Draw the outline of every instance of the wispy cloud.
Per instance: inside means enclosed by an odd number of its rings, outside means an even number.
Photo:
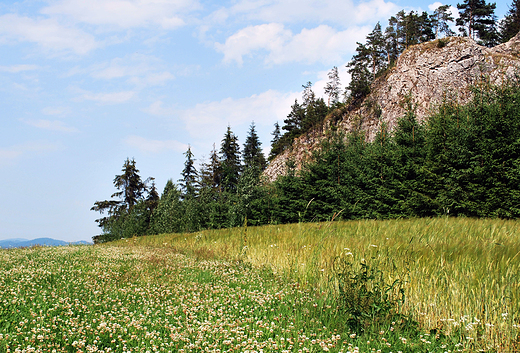
[[[69,133],[78,132],[78,129],[68,126],[62,121],[54,120],[55,121],[41,119],[39,120],[27,120],[23,119],[22,121],[26,124],[37,128],[51,131],[64,132]]]
[[[21,72],[38,70],[41,67],[37,65],[33,65],[22,64],[18,65],[6,66],[0,66],[0,72],[17,73]]]
[[[71,111],[70,108],[66,107],[46,107],[42,109],[41,112],[46,115],[57,116],[62,116],[70,114]]]
[[[121,58],[115,58],[108,63],[102,64],[92,68],[91,76],[98,79],[110,80],[115,79],[122,79],[126,78],[128,82],[138,86],[153,86],[165,84],[167,81],[175,79],[175,76],[167,70],[164,70],[164,63],[155,57],[141,54],[134,54]]]
[[[159,153],[167,151],[171,151],[184,152],[188,147],[188,145],[182,143],[174,140],[157,140],[147,139],[143,137],[139,136],[132,135],[127,137],[123,142],[127,145],[137,149],[142,152],[149,153]]]
[[[0,17],[0,43],[21,42],[25,41],[36,43],[46,50],[54,52],[71,52],[81,55],[85,54],[97,48],[98,44],[93,36],[78,29],[60,24],[56,19],[51,19],[39,18],[35,19],[14,14],[7,14]]]
[[[120,91],[122,92],[102,93],[96,93],[88,92],[84,93],[80,96],[74,99],[76,101],[83,101],[85,100],[98,102],[100,104],[117,104],[124,103],[128,101],[133,98],[137,94],[133,91]]]
[[[117,29],[126,29],[138,27],[155,26],[168,30],[183,26],[186,22],[185,18],[192,12],[201,8],[199,2],[195,0],[176,0],[172,1],[138,0],[59,0],[53,2],[41,11],[45,14],[66,16],[80,22],[99,26],[103,26],[110,30]]]
[[[57,144],[48,142],[26,142],[26,143],[14,145],[9,147],[0,148],[0,166],[16,161],[18,159],[26,156],[43,154],[56,151],[61,147]]]
[[[152,115],[161,116],[170,116],[174,114],[176,110],[172,107],[168,107],[164,106],[164,103],[160,100],[153,102],[150,106],[142,110],[145,112]]]

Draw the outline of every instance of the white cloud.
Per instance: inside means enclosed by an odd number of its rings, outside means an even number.
[[[353,27],[343,31],[337,31],[329,26],[323,25],[310,29],[304,29],[299,33],[294,35],[291,31],[286,29],[280,24],[273,23],[247,27],[229,37],[224,44],[216,43],[216,49],[224,54],[224,62],[236,61],[241,66],[244,57],[257,52],[268,52],[264,59],[267,64],[280,64],[292,62],[316,63],[314,62],[331,63],[343,60],[354,51],[356,41],[362,41],[370,30],[369,27]]]
[[[259,20],[265,22],[287,23],[304,22],[318,22],[322,23],[326,22],[339,24],[344,26],[357,25],[369,22],[372,23],[378,19],[385,19],[389,17],[399,10],[396,4],[382,0],[370,0],[357,3],[351,0],[338,1],[336,0],[241,0],[228,9],[222,10],[220,8],[218,16],[214,16],[215,19],[220,19],[232,16],[242,16],[249,20]]]
[[[282,93],[274,90],[270,90],[260,94],[256,94],[248,97],[238,99],[228,98],[220,101],[197,104],[194,108],[179,112],[191,137],[195,137],[199,140],[212,143],[221,140],[224,126],[231,125],[233,129],[245,126],[249,126],[253,120],[258,127],[266,127],[271,128],[275,121],[283,121],[289,112],[291,106],[296,98],[299,98],[300,93]]]
[[[160,60],[152,56],[140,55],[135,54],[120,58],[116,58],[105,64],[92,68],[91,76],[95,78],[108,80],[122,78],[127,78],[130,83],[141,86],[152,86],[165,84],[167,81],[175,79],[175,76],[167,70],[160,70],[164,65]]]
[[[173,29],[185,24],[185,17],[191,12],[200,8],[198,1],[194,0],[91,0],[87,1],[81,0],[59,0],[54,2],[49,6],[45,7],[41,12],[50,15],[63,15],[84,23],[118,29],[118,28],[127,29],[152,25],[159,26],[164,29]]]
[[[124,141],[124,143],[132,147],[136,148],[142,152],[151,153],[160,153],[166,151],[172,151],[184,152],[189,146],[174,140],[152,140],[148,139],[138,136],[133,135],[127,137]]]
[[[62,52],[72,52],[82,55],[87,53],[94,49],[98,46],[93,36],[72,27],[63,26],[54,19],[43,19],[41,18],[35,19],[19,16],[15,14],[7,14],[0,17],[0,42],[24,41],[36,43],[46,50]]]
[[[291,31],[284,29],[283,25],[275,23],[254,26],[250,26],[243,29],[228,38],[224,44],[216,43],[216,49],[224,54],[224,62],[236,61],[240,66],[243,62],[243,56],[248,55],[255,51],[262,50],[266,50],[271,52],[276,51],[280,51],[284,45],[292,36]]]
[[[27,142],[25,143],[16,145],[4,148],[0,148],[0,166],[9,163],[13,162],[17,159],[26,156],[41,154],[52,152],[57,150],[61,147],[55,143],[43,142]]]
[[[70,113],[70,108],[66,107],[46,107],[42,109],[41,112],[46,115],[58,116],[62,116],[67,115]]]
[[[23,122],[28,125],[38,128],[46,130],[54,131],[72,133],[70,132],[75,132],[79,131],[76,128],[67,126],[62,121],[54,120],[55,121],[41,119],[39,120],[28,120],[22,119]]]
[[[87,92],[76,98],[75,100],[78,101],[88,100],[97,102],[101,104],[118,104],[126,102],[133,98],[135,96],[135,92],[131,91],[120,91],[122,92],[104,93],[97,93]]]
[[[28,71],[38,70],[40,67],[37,65],[32,65],[23,64],[19,65],[5,66],[0,66],[0,72],[16,73]]]
[[[175,114],[175,110],[173,108],[169,107],[164,107],[163,102],[159,100],[154,102],[147,108],[142,110],[145,112],[152,115],[161,116],[170,116],[174,114]]]

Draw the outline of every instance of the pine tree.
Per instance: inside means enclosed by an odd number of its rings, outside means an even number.
[[[261,148],[261,143],[259,138],[256,132],[254,121],[250,127],[249,134],[246,139],[246,140],[242,154],[242,157],[245,169],[251,169],[254,176],[259,177],[261,173],[266,169],[267,163],[264,155]]]
[[[341,93],[341,87],[340,80],[338,72],[338,69],[335,65],[332,70],[328,74],[329,81],[325,88],[325,94],[328,95],[328,106],[335,106],[339,102],[339,98]]]
[[[382,32],[380,23],[378,22],[372,32],[367,35],[366,46],[368,53],[369,66],[372,74],[372,80],[375,80],[376,76],[381,72],[387,68],[387,54],[385,48],[385,40]]]
[[[508,41],[520,32],[520,0],[514,0],[510,7],[508,12],[504,18],[500,23],[499,28],[499,33],[500,40],[503,44]]]
[[[370,65],[370,50],[365,45],[358,42],[357,45],[356,52],[351,61],[347,64],[348,72],[351,76],[351,80],[349,84],[346,88],[346,92],[348,95],[348,100],[350,103],[359,102],[370,93],[370,87],[372,79],[372,76],[368,68]]]
[[[194,163],[195,161],[194,156],[191,150],[191,146],[189,146],[187,151],[183,154],[186,158],[186,159],[182,173],[182,179],[179,180],[183,193],[183,198],[190,198],[195,197],[197,190],[198,184],[197,186],[198,173],[195,167]]]
[[[432,26],[435,30],[435,39],[439,38],[442,33],[446,36],[454,36],[455,34],[450,28],[448,22],[454,22],[454,19],[451,14],[450,9],[450,5],[443,5],[435,9],[433,15],[430,16],[431,20]]]
[[[240,148],[238,143],[238,139],[231,130],[229,125],[221,144],[220,155],[222,182],[222,189],[227,191],[236,192],[239,176],[241,171],[240,158]]]
[[[474,39],[490,40],[494,36],[496,35],[496,20],[494,14],[496,3],[491,4],[487,4],[485,0],[464,0],[463,4],[457,4],[460,16],[456,21],[456,25],[459,26],[459,31],[464,35]]]

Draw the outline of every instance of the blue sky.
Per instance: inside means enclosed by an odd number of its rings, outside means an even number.
[[[264,148],[268,151],[274,122],[282,123],[295,99],[301,97],[302,85],[311,80],[318,96],[322,96],[328,73],[333,66],[339,67],[343,87],[349,83],[345,65],[351,58],[358,41],[362,42],[378,21],[385,27],[387,19],[402,9],[431,12],[435,1],[335,0],[244,0],[226,1],[170,0],[29,0],[16,2],[4,0],[0,3],[0,104],[1,108],[0,173],[2,196],[0,203],[0,239],[50,237],[67,241],[88,240],[100,232],[94,221],[100,215],[89,210],[95,201],[108,199],[115,190],[112,183],[127,157],[135,159],[142,178],[154,176],[160,193],[168,179],[178,180],[184,163],[184,154],[189,144],[199,162],[208,157],[214,143],[218,147],[229,124],[243,146],[250,124],[254,120]],[[507,11],[509,3],[497,3],[496,14],[500,20]]]

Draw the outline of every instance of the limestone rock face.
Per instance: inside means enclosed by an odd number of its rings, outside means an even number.
[[[520,33],[508,42],[492,48],[482,47],[470,38],[452,37],[412,46],[402,53],[394,67],[373,83],[371,92],[358,109],[346,109],[337,122],[329,118],[321,129],[310,132],[296,139],[291,147],[272,161],[264,174],[271,181],[286,172],[286,162],[291,159],[295,161],[298,168],[311,157],[312,151],[318,148],[331,126],[347,132],[357,128],[365,132],[368,139],[372,140],[383,121],[392,130],[396,125],[397,120],[406,113],[407,107],[412,105],[419,120],[423,119],[435,111],[438,106],[446,99],[464,103],[471,99],[470,87],[485,79],[493,84],[498,84],[520,73]]]

